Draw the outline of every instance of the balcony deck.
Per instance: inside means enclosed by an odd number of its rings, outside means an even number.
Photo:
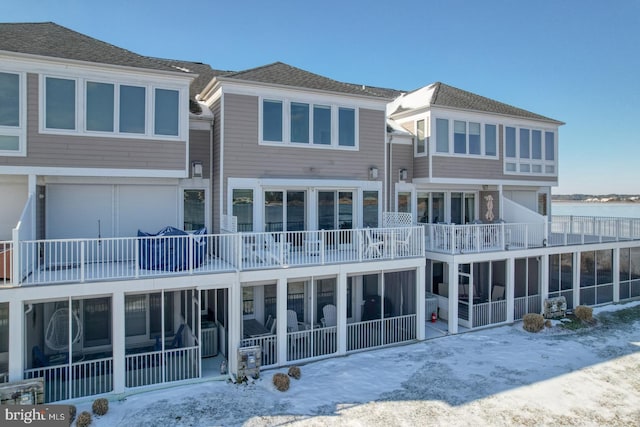
[[[2,257],[10,270],[0,278],[0,285],[32,285],[91,282],[205,274],[332,264],[377,261],[391,259],[424,257],[423,227],[409,227],[349,230],[266,233],[236,233],[230,234],[121,238],[44,240],[9,242],[0,242],[13,255]]]
[[[640,219],[629,218],[564,216],[554,216],[550,223],[527,224],[507,223],[457,225],[451,224],[422,224],[425,229],[425,247],[427,252],[431,252],[451,254],[462,254],[538,248],[552,246],[565,246],[612,242],[640,240]]]

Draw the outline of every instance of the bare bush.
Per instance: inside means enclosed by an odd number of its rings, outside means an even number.
[[[574,313],[575,317],[585,322],[589,322],[593,321],[593,308],[581,305],[575,308]]]
[[[91,414],[87,411],[82,411],[78,416],[76,422],[76,426],[79,427],[85,427],[89,426],[92,422],[92,418]]]
[[[92,405],[92,409],[93,413],[100,416],[105,415],[108,411],[109,407],[109,403],[107,399],[105,398],[99,398],[94,401]]]
[[[541,314],[529,313],[523,316],[523,327],[526,331],[536,333],[540,331],[544,328],[545,322],[544,318]]]
[[[297,366],[291,366],[288,371],[288,376],[292,377],[295,379],[300,379],[301,375],[301,371],[299,367]]]
[[[290,381],[289,377],[285,374],[281,373],[276,373],[273,377],[273,383],[278,390],[283,392],[288,390],[290,385]]]

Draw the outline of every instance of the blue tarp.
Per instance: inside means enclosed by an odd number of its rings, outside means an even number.
[[[190,245],[192,245],[193,251],[193,269],[198,267],[205,261],[207,254],[206,228],[189,233],[174,227],[169,226],[162,229],[156,234],[148,233],[138,230],[138,237],[150,237],[148,238],[139,239],[139,268],[149,270],[177,271],[190,269],[189,256]],[[151,237],[162,237],[155,240]]]

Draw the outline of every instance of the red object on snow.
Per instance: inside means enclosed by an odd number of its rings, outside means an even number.
[[[434,312],[432,312],[431,317],[431,322],[434,323],[437,321],[437,314]]]

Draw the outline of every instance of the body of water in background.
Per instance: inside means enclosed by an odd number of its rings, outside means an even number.
[[[613,217],[636,218],[640,218],[640,203],[598,203],[576,202],[552,202],[552,215],[570,215],[596,217]]]

